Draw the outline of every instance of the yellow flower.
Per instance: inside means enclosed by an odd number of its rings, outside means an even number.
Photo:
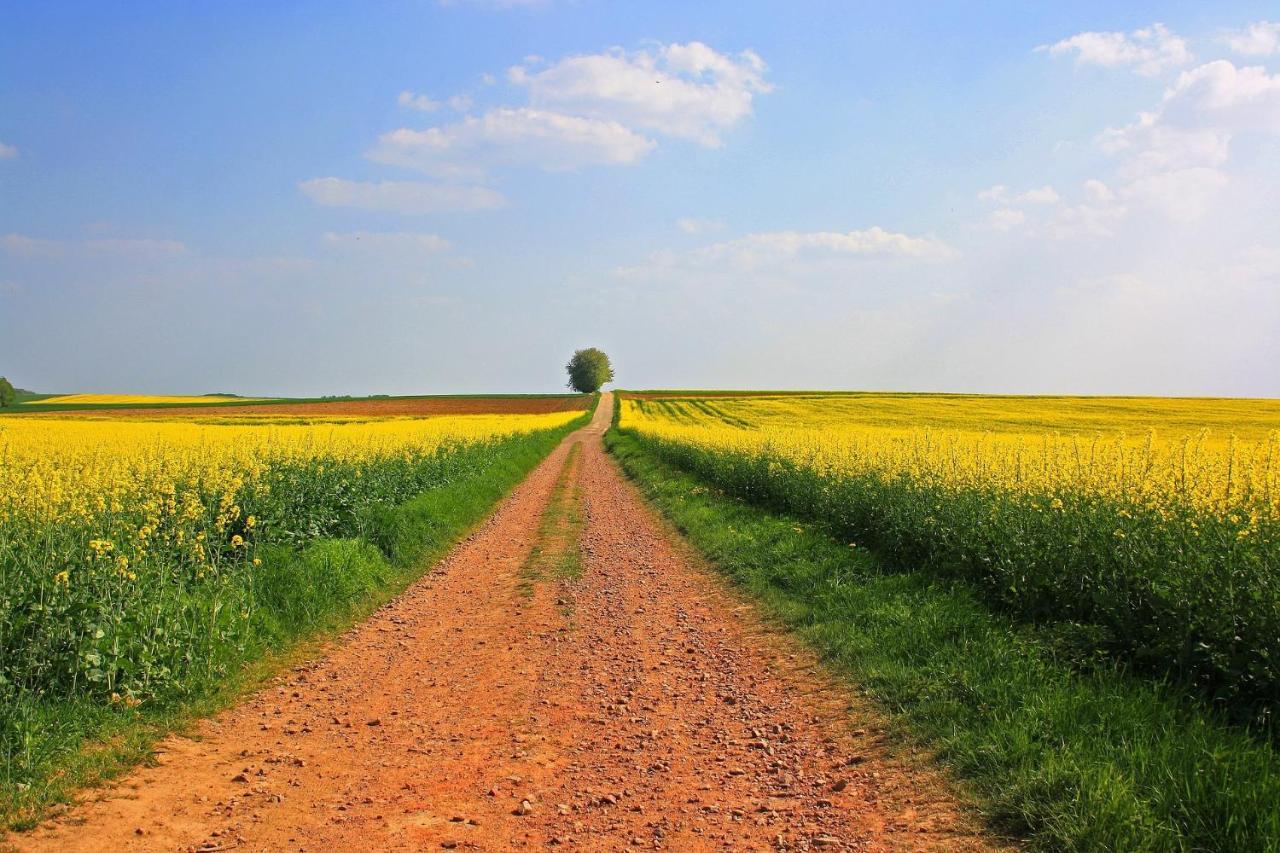
[[[247,528],[254,528],[256,525],[256,517],[253,515],[248,515],[245,520],[245,524]]]
[[[244,546],[245,542],[242,536],[237,534],[232,536],[230,543],[233,548],[238,548]]]
[[[1222,404],[1185,400],[1143,401],[1137,406],[1118,399],[1103,415],[1061,398],[984,398],[961,400],[929,395],[813,395],[705,399],[622,399],[619,425],[662,444],[762,459],[771,475],[790,465],[830,478],[908,479],[940,494],[1001,491],[1027,499],[1018,503],[1035,512],[1060,511],[1078,494],[1114,502],[1120,520],[1149,515],[1169,520],[1207,514],[1238,523],[1255,513],[1265,521],[1280,521],[1280,437],[1269,409],[1252,401],[1232,401],[1231,430],[1249,432],[1245,441],[1224,430]],[[1199,420],[1216,430],[1184,438],[1186,425]],[[1160,438],[1148,428],[1152,422],[1167,422]]]
[[[64,570],[57,573],[54,577],[55,583],[64,586],[69,586],[69,571]]]

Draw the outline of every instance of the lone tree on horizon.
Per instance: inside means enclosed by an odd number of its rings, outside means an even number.
[[[576,351],[566,367],[569,378],[568,387],[580,393],[593,393],[599,390],[603,384],[613,380],[614,374],[608,356],[601,350],[595,347]]]
[[[16,400],[16,391],[13,385],[4,377],[0,377],[0,407],[8,407],[14,404]]]

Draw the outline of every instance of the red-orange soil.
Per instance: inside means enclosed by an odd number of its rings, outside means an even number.
[[[421,416],[479,414],[533,414],[584,410],[587,402],[585,395],[551,397],[416,397],[324,402],[268,403],[237,405],[217,405],[142,407],[109,407],[32,413],[26,416],[63,417],[71,416],[186,417],[191,416],[213,418],[228,416]]]

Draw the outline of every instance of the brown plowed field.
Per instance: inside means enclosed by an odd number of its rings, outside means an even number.
[[[424,416],[478,414],[534,414],[584,410],[589,399],[584,396],[533,397],[415,397],[323,402],[273,403],[233,405],[169,406],[147,408],[137,407],[114,408],[110,407],[30,413],[34,415],[50,417],[83,416],[172,417],[277,416]]]
[[[592,425],[571,436],[501,505],[493,517],[408,591],[317,659],[286,674],[238,707],[202,724],[198,739],[174,737],[161,745],[156,766],[144,768],[42,827],[9,840],[18,850],[510,850],[562,845],[580,850],[665,849],[674,851],[980,849],[996,846],[937,774],[887,744],[882,719],[846,689],[827,681],[812,654],[764,620],[699,561],[649,509],[604,452],[600,438],[613,406],[607,394]]]

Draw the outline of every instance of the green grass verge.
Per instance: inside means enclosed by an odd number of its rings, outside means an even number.
[[[567,454],[539,524],[535,541],[520,570],[518,588],[523,597],[532,597],[536,582],[546,579],[549,568],[556,578],[577,578],[581,573],[580,538],[583,524],[577,475],[581,446],[580,442],[575,442]]]
[[[366,511],[361,523],[364,539],[317,539],[298,549],[280,545],[265,548],[254,579],[259,609],[253,615],[253,636],[238,652],[239,660],[233,676],[192,684],[183,696],[130,708],[82,697],[41,698],[25,695],[2,710],[7,733],[0,756],[0,826],[25,830],[69,800],[77,789],[105,782],[146,759],[156,740],[230,704],[281,669],[313,653],[319,644],[359,621],[408,586],[476,524],[557,445],[566,433],[586,423],[589,413],[563,427],[508,442],[497,450],[490,464],[470,475],[458,477],[395,506],[376,506]]]
[[[1019,624],[986,608],[977,590],[961,581],[885,569],[875,554],[837,540],[819,527],[736,500],[652,455],[636,437],[611,429],[605,443],[629,475],[700,552],[811,645],[858,689],[887,710],[899,736],[934,747],[939,761],[962,777],[998,830],[1021,836],[1037,848],[1084,850],[1280,850],[1280,763],[1271,744],[1223,721],[1178,690],[1129,675],[1105,658],[1085,667],[1056,629]]]

